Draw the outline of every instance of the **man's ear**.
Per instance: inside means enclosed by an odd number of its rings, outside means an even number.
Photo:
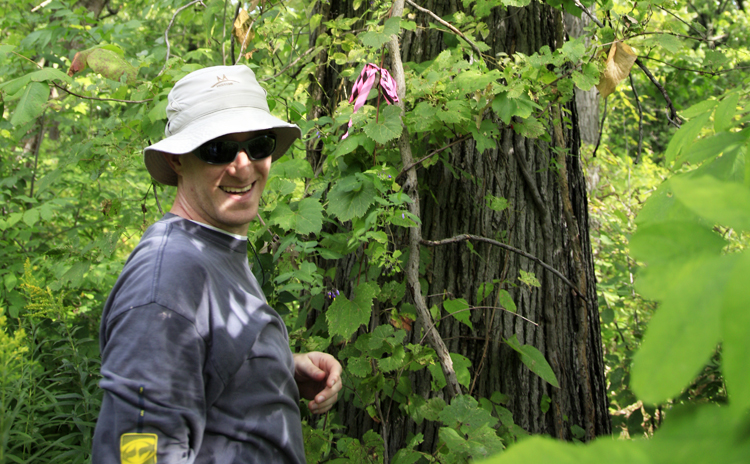
[[[182,166],[182,159],[181,159],[183,155],[176,155],[162,152],[162,156],[164,157],[166,161],[169,165],[178,175],[181,174]]]

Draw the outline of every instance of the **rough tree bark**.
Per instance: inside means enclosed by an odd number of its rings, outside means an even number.
[[[423,239],[438,240],[466,233],[497,239],[533,254],[560,271],[583,292],[583,299],[560,279],[528,259],[485,243],[474,243],[474,255],[463,242],[428,249],[432,260],[423,276],[428,280],[427,307],[441,303],[444,292],[475,304],[478,285],[500,278],[516,303],[520,315],[538,323],[538,327],[504,311],[488,309],[472,311],[473,332],[449,318],[441,322],[440,333],[451,352],[462,354],[472,361],[473,395],[487,397],[496,391],[507,394],[515,423],[532,433],[545,433],[563,439],[571,439],[574,424],[584,429],[587,440],[610,431],[592,253],[590,247],[586,191],[579,155],[580,137],[574,105],[570,103],[572,127],[563,125],[558,109],[548,123],[553,144],[522,138],[496,118],[501,133],[496,149],[479,153],[470,139],[449,149],[451,163],[466,175],[456,176],[441,163],[418,170]],[[496,8],[487,19],[490,34],[486,41],[491,48],[487,55],[521,52],[530,55],[546,44],[554,50],[562,45],[563,31],[562,14],[538,2],[523,8]],[[433,58],[445,48],[441,32],[427,27],[432,18],[416,11],[415,21],[422,26],[401,36],[402,61],[422,62]],[[394,408],[390,412],[387,449],[392,457],[411,434],[424,433],[423,450],[433,450],[438,440],[437,428],[426,421],[418,426]],[[343,88],[336,69],[321,54],[316,81],[311,84],[311,95],[319,104],[312,117],[330,113]],[[502,342],[515,334],[521,343],[534,345],[545,355],[559,379],[560,389],[552,387],[524,367],[516,352]],[[368,430],[381,428],[367,415],[343,401],[337,406],[350,436],[361,436]],[[331,0],[319,6],[323,19],[356,15],[348,0]],[[354,254],[338,264],[336,288],[350,288],[350,272],[359,262],[362,253]],[[445,0],[429,0],[423,5],[442,17],[456,11],[462,3]],[[414,392],[427,397],[436,395],[430,388],[429,373],[423,372],[410,378]],[[485,194],[507,198],[511,207],[499,214],[483,206]],[[534,272],[543,287],[530,289],[518,281],[519,270]],[[308,145],[308,157],[314,168],[320,164],[319,146]],[[422,327],[416,323],[408,342],[419,343]],[[546,414],[540,410],[543,395],[551,397],[551,407]],[[380,324],[376,307],[370,328]]]

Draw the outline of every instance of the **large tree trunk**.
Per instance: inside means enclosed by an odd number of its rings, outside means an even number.
[[[585,301],[559,278],[528,259],[484,243],[474,243],[474,255],[464,242],[429,249],[432,258],[424,275],[428,282],[428,306],[441,303],[444,292],[478,306],[476,296],[479,285],[499,278],[518,306],[518,315],[492,309],[472,311],[473,331],[449,317],[438,327],[450,350],[470,358],[475,385],[471,395],[488,398],[496,390],[507,395],[515,423],[532,433],[543,433],[570,440],[574,424],[585,430],[586,439],[610,432],[593,262],[589,240],[586,191],[579,156],[580,138],[574,103],[570,103],[573,125],[566,129],[558,114],[548,124],[554,144],[523,138],[497,119],[501,133],[496,149],[479,153],[471,140],[452,147],[449,162],[464,174],[457,177],[441,163],[419,171],[422,236],[427,240],[438,240],[468,233],[496,239],[534,255],[560,271],[584,293]],[[524,8],[496,8],[488,19],[490,54],[520,52],[530,55],[546,44],[554,50],[562,45],[562,14],[543,4],[533,3]],[[441,32],[426,27],[431,18],[417,12],[415,21],[423,26],[401,37],[403,61],[419,62],[433,58],[445,48]],[[423,450],[434,450],[438,439],[436,424],[425,421],[418,426],[393,406],[388,425],[388,454],[392,456],[412,434],[424,433]],[[536,346],[550,363],[561,385],[558,390],[528,370],[504,340],[515,334],[521,343]],[[339,84],[333,66],[321,65],[310,93],[320,104],[318,115],[331,111]],[[383,427],[349,403],[340,401],[338,407],[349,435],[361,437],[366,431]],[[351,271],[362,256],[356,253],[338,264],[336,288],[349,288]],[[427,397],[434,396],[428,371],[421,371],[410,378],[414,392]],[[354,13],[345,0],[333,0],[324,6],[325,19]],[[460,2],[433,0],[423,5],[443,17],[460,8]],[[511,206],[500,214],[484,207],[487,194],[507,198]],[[541,288],[527,287],[518,281],[519,271],[533,272],[542,284]],[[406,341],[419,344],[422,330],[418,322]],[[308,145],[308,156],[314,167],[319,163],[317,147]],[[551,398],[550,410],[543,414],[541,405],[544,394]],[[375,307],[371,328],[379,324],[379,311]],[[498,288],[494,292],[484,305],[493,307]],[[552,145],[565,148],[558,160]],[[537,326],[517,316],[536,322]]]

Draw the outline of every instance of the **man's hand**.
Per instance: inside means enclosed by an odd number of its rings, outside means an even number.
[[[316,352],[294,354],[295,372],[294,376],[301,396],[306,399],[312,400],[308,405],[312,413],[321,414],[327,412],[337,400],[338,394],[342,387],[341,376],[342,368],[339,362],[332,356],[326,353]]]

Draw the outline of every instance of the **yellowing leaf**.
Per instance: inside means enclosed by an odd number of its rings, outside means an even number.
[[[617,85],[628,76],[631,68],[637,58],[637,56],[630,46],[622,42],[615,42],[610,49],[606,62],[605,70],[601,77],[597,88],[604,99],[614,91]]]

